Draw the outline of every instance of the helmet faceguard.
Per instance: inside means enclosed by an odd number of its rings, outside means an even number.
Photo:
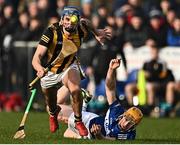
[[[72,6],[68,6],[66,7],[65,7],[61,15],[61,22],[62,22],[65,16],[69,16],[70,17],[71,25],[67,26],[63,25],[65,28],[65,30],[71,33],[75,31],[80,20],[80,13],[77,7]]]

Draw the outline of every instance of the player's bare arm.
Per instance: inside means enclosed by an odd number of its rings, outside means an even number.
[[[47,50],[47,47],[44,46],[39,44],[37,47],[37,48],[32,60],[32,64],[34,68],[37,72],[37,76],[40,78],[44,76],[45,75],[44,68],[41,64],[41,60],[42,58],[45,54]]]
[[[96,29],[93,27],[91,22],[90,21],[90,20],[82,18],[81,19],[81,23],[84,23],[82,24],[86,25],[90,32],[91,31],[92,32],[97,40],[102,46],[104,43],[105,39],[109,39],[110,40],[112,36],[112,35],[108,29],[107,28],[103,29]]]
[[[116,99],[116,90],[115,92],[116,88],[116,70],[120,65],[120,59],[112,59],[110,62],[109,67],[106,78],[106,87],[105,85],[106,89],[106,92],[107,100],[109,104],[109,105],[113,103]]]

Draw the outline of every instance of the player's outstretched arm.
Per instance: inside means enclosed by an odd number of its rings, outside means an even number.
[[[112,59],[109,64],[109,67],[106,78],[106,86],[105,84],[106,92],[107,100],[109,105],[111,105],[116,99],[116,70],[120,65],[120,59]]]
[[[105,45],[104,44],[105,39],[109,39],[110,40],[112,36],[111,32],[106,28],[104,29],[95,29],[90,21],[90,20],[83,18],[81,18],[81,24],[82,22],[85,26],[86,24],[87,29],[92,32],[97,40],[101,45]]]

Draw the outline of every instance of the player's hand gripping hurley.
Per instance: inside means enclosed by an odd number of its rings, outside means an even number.
[[[67,40],[65,44],[64,45],[64,46],[61,51],[56,58],[49,66],[45,68],[44,73],[45,71],[45,74],[55,65],[58,63],[62,63],[65,57],[66,57],[77,52],[77,48],[74,43],[71,42],[73,41]],[[29,88],[32,89],[34,84],[41,78],[37,77],[29,84]]]

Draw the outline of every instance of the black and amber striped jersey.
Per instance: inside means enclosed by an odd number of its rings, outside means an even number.
[[[47,61],[45,62],[46,66],[45,67],[55,60],[59,53],[62,51],[63,43],[67,43],[65,41],[65,39],[70,39],[63,33],[62,29],[63,29],[61,25],[58,24],[60,23],[55,23],[51,25],[44,31],[44,32],[41,37],[39,44],[44,46],[48,48],[47,52],[43,59]],[[76,53],[74,53],[64,58],[62,62],[60,63],[55,64],[51,69],[51,71],[55,73],[59,73],[66,69],[67,68],[75,61],[75,57]],[[83,39],[87,33],[88,32],[87,28],[81,25],[78,25],[77,33],[71,34],[71,38],[70,40],[74,43],[78,50],[80,47],[81,43]]]

